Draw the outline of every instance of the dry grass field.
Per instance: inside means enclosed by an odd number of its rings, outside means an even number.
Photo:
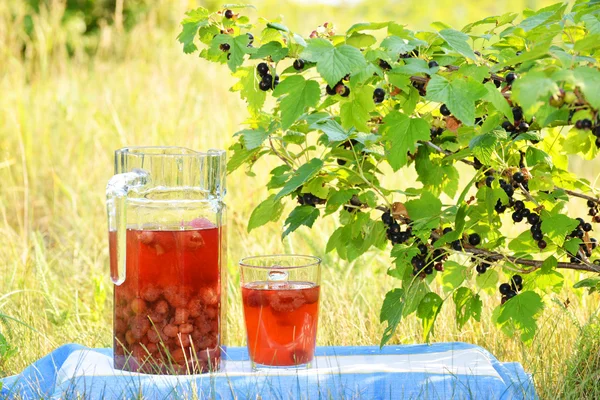
[[[192,1],[159,0],[138,16],[137,24],[127,31],[107,24],[92,36],[82,35],[78,23],[61,24],[64,12],[63,1],[52,0],[33,17],[34,29],[31,38],[25,37],[21,28],[26,10],[25,0],[0,1],[0,332],[6,341],[0,343],[0,377],[15,373],[61,344],[74,342],[93,347],[109,347],[112,342],[112,289],[108,272],[108,253],[104,196],[105,184],[113,172],[113,150],[128,145],[180,145],[195,149],[226,148],[233,142],[232,136],[246,116],[242,102],[229,89],[233,82],[227,70],[183,54],[175,39],[184,10],[199,5]],[[378,343],[383,329],[379,322],[379,311],[385,292],[398,283],[385,274],[391,260],[386,252],[372,252],[350,264],[324,252],[325,242],[337,223],[333,218],[319,221],[311,231],[302,229],[284,241],[280,240],[281,224],[272,223],[247,235],[246,224],[253,208],[266,197],[265,182],[269,170],[278,160],[264,159],[254,168],[255,178],[238,171],[228,177],[229,287],[228,338],[231,345],[244,345],[236,261],[242,256],[280,252],[310,253],[323,256],[323,299],[318,344],[359,345]],[[584,398],[570,361],[575,359],[581,333],[595,330],[583,328],[599,311],[599,295],[586,296],[567,288],[562,293],[550,295],[555,300],[542,317],[539,335],[529,348],[499,332],[488,317],[500,298],[485,296],[482,323],[468,324],[461,333],[456,329],[453,312],[447,308],[438,320],[434,341],[465,341],[484,346],[502,360],[520,361],[533,374],[541,398]],[[355,22],[393,18],[417,29],[439,19],[459,27],[475,18],[549,4],[535,1],[477,1],[461,3],[429,0],[408,3],[322,5],[316,2],[301,4],[266,0],[254,3],[264,16],[274,17],[282,13],[291,29],[306,33],[328,19],[343,29]],[[419,322],[411,319],[404,321],[392,343],[414,343],[422,340]],[[590,358],[578,367],[583,379],[599,379],[598,348],[592,348]],[[574,170],[593,180],[600,171],[600,162],[584,168],[573,159]],[[415,178],[410,172],[391,178],[390,182]],[[566,288],[582,276],[567,273]]]

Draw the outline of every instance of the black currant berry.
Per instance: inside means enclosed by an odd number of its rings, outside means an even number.
[[[470,245],[475,246],[479,245],[481,241],[481,239],[480,235],[476,233],[473,233],[469,235],[468,240]]]
[[[387,61],[383,60],[379,60],[379,64],[380,68],[386,71],[391,70],[391,66]]]
[[[503,189],[508,197],[512,197],[514,194],[514,190],[512,186],[510,185],[505,185],[503,188]]]
[[[260,77],[262,77],[267,74],[269,73],[269,67],[267,63],[263,62],[262,62],[257,65],[257,72]]]
[[[510,284],[506,283],[504,283],[499,286],[499,290],[502,295],[507,295],[511,290],[511,288]]]
[[[384,98],[386,93],[385,94],[385,90],[381,88],[376,88],[373,93],[373,97],[376,98]]]
[[[593,249],[595,249],[597,247],[598,243],[596,239],[595,238],[591,238],[590,241],[592,248]]]
[[[417,257],[414,266],[415,264],[415,268],[419,270],[423,269],[423,268],[425,265],[425,260],[419,257]]]
[[[590,216],[594,216],[598,213],[598,209],[596,208],[590,208],[588,213]]]
[[[540,218],[538,214],[534,213],[530,213],[527,217],[527,220],[529,224],[533,225],[537,224],[540,220]]]
[[[497,213],[500,214],[505,212],[507,207],[506,206],[502,204],[500,200],[498,200],[494,208]]]
[[[518,76],[515,73],[511,72],[505,76],[505,80],[509,86],[510,85],[511,85]]]
[[[584,223],[582,227],[582,229],[586,232],[588,232],[592,230],[592,226],[591,223]]]
[[[305,61],[301,59],[296,59],[293,63],[293,68],[298,71],[304,70],[303,69],[305,65]]]
[[[484,274],[487,270],[487,265],[485,264],[478,264],[476,267],[476,271],[480,274]]]
[[[219,47],[221,51],[226,52],[228,52],[230,49],[230,44],[226,43],[221,43]]]
[[[348,97],[350,94],[350,88],[345,85],[343,85],[343,91],[339,94],[343,97]]]
[[[431,265],[427,265],[424,269],[423,271],[428,275],[432,274],[433,272],[433,266]]]
[[[248,47],[251,47],[252,43],[253,45],[254,40],[254,36],[250,33],[249,32],[247,33],[246,34],[249,40],[248,43]]]
[[[528,208],[523,208],[520,212],[523,218],[527,218],[531,212]]]
[[[519,121],[523,119],[523,112],[521,107],[515,106],[517,107],[513,107],[512,111],[513,115],[515,121]]]
[[[267,91],[271,89],[271,84],[267,82],[263,81],[262,80],[259,84],[259,86],[260,90],[265,91]]]
[[[505,121],[502,123],[502,127],[505,131],[509,132],[513,132],[515,129],[515,128],[509,121]]]
[[[427,254],[428,250],[427,246],[425,244],[421,243],[418,246],[420,253],[424,255]]]
[[[499,88],[501,85],[501,81],[497,79],[494,79],[492,80],[496,88]]]
[[[540,241],[543,239],[543,233],[539,231],[535,231],[533,232],[532,233],[532,237],[534,240],[539,242]]]
[[[434,269],[440,272],[441,272],[445,269],[444,268],[442,263],[437,263],[434,265]]]
[[[518,211],[519,210],[521,210],[525,208],[524,202],[520,200],[516,200],[514,205],[514,209]]]
[[[337,93],[335,89],[330,87],[329,85],[326,85],[326,93],[331,96],[336,95]]]
[[[440,113],[444,116],[449,116],[451,113],[447,106],[444,104],[443,103],[440,107]]]
[[[269,74],[265,74],[262,78],[262,82],[264,82],[270,87],[272,87],[273,83],[273,76]]]
[[[391,225],[394,220],[390,212],[391,211],[387,211],[382,214],[382,220],[385,225]]]
[[[538,243],[537,242],[539,248],[543,250],[544,249],[548,246],[547,245],[546,241],[542,240],[539,240]]]
[[[575,124],[575,128],[580,130],[583,129],[583,120],[577,120]]]
[[[516,211],[512,213],[512,218],[514,222],[521,222],[523,219],[523,217],[520,211]]]
[[[433,60],[429,62],[428,65],[429,68],[434,68],[439,66],[439,64],[435,61]]]
[[[590,208],[592,208],[596,206],[596,202],[591,200],[588,200],[587,202],[587,206]]]
[[[456,241],[452,242],[452,248],[456,251],[460,251],[462,250],[462,246],[459,240]]]
[[[514,297],[516,296],[516,292],[511,290],[507,295],[506,293],[506,299],[509,300]]]
[[[584,119],[580,121],[582,122],[581,123],[582,127],[581,129],[586,130],[588,130],[592,128],[592,121],[588,119]]]
[[[495,179],[493,176],[487,176],[485,180],[485,182],[486,186],[491,187],[492,184]]]
[[[225,18],[229,19],[233,18],[234,14],[233,10],[227,9],[224,13]]]
[[[443,229],[443,233],[444,235],[448,233],[453,231],[454,230],[450,227],[447,227]]]
[[[524,133],[528,131],[530,127],[530,126],[527,122],[523,121],[519,124],[518,129],[518,130],[520,133]]]
[[[513,174],[513,180],[518,183],[523,183],[525,179],[524,174],[518,171]]]
[[[577,229],[575,232],[575,236],[579,238],[582,238],[584,235],[584,231],[580,229]]]

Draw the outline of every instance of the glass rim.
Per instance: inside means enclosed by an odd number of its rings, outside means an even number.
[[[243,257],[238,263],[239,267],[244,267],[260,269],[273,269],[273,268],[282,270],[296,269],[309,267],[321,264],[322,260],[320,257],[310,255],[296,254],[272,254],[270,255],[262,255]],[[311,261],[301,265],[288,266],[272,265],[268,266],[264,265],[260,265],[250,264],[249,262],[253,260],[260,259],[267,259],[269,258],[303,258]]]

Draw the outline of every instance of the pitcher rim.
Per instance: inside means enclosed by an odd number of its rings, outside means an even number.
[[[225,155],[226,151],[222,149],[209,149],[206,151],[198,151],[182,146],[127,146],[115,150],[115,155],[138,155],[164,157],[166,156],[171,157],[198,157],[221,156]],[[177,152],[171,153],[144,153],[144,150],[157,150],[159,149],[181,150],[178,154]]]

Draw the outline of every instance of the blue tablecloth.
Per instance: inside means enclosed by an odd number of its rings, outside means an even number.
[[[0,398],[51,399],[75,398],[104,399],[140,398],[151,399],[205,398],[226,399],[440,399],[537,399],[532,380],[519,363],[501,363],[489,352],[477,346],[463,343],[441,343],[430,345],[410,345],[378,347],[374,346],[356,347],[319,347],[313,368],[302,370],[287,370],[263,372],[251,372],[246,348],[227,348],[227,359],[224,371],[214,374],[179,376],[148,375],[115,371],[112,366],[112,349],[89,349],[76,344],[62,346],[25,369],[21,374],[1,379]]]

